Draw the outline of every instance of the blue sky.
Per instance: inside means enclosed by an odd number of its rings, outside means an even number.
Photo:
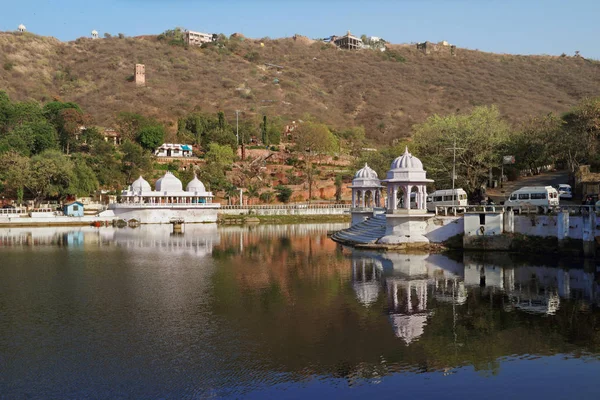
[[[446,40],[460,47],[501,53],[571,55],[578,49],[584,57],[600,59],[599,32],[600,0],[373,0],[369,1],[349,0],[142,0],[99,0],[95,1],[69,0],[0,0],[0,30],[14,30],[21,22],[32,32],[69,41],[89,34],[93,29],[114,34],[121,32],[129,36],[158,33],[176,26],[200,31],[230,34],[238,31],[249,37],[258,38],[268,36],[272,38],[288,36],[298,33],[314,38],[340,34],[350,30],[355,34],[379,36],[393,43],[403,43]]]

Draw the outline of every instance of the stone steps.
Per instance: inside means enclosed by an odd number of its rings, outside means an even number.
[[[344,243],[363,244],[368,244],[375,243],[377,240],[385,235],[386,227],[386,220],[385,215],[377,215],[370,218],[365,221],[343,230],[337,232],[332,235],[332,239],[338,242]]]

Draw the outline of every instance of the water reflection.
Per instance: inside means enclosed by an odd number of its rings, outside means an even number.
[[[536,383],[543,369],[546,373],[545,388],[552,393],[561,389],[561,378],[568,369],[570,382],[584,388],[587,377],[600,374],[600,310],[599,275],[595,264],[573,260],[529,260],[503,254],[483,255],[402,254],[359,251],[342,248],[327,238],[326,232],[339,226],[316,225],[221,227],[213,225],[186,225],[184,235],[172,235],[170,225],[131,228],[20,228],[0,231],[0,393],[9,398],[34,397],[76,398],[335,397],[382,395],[409,394],[436,387],[443,398],[449,388],[458,394],[468,393],[474,383],[492,397],[507,397],[506,387],[531,387],[531,398],[542,388]],[[541,357],[545,361],[531,369],[531,359]]]
[[[567,268],[563,265],[549,266],[521,265],[519,261],[506,254],[484,255],[464,254],[462,263],[440,254],[418,254],[372,253],[353,250],[351,256],[353,287],[357,301],[365,307],[373,306],[383,291],[387,300],[385,310],[396,336],[403,339],[406,344],[410,344],[422,335],[429,320],[440,303],[448,303],[454,306],[465,305],[469,295],[489,298],[490,302],[500,301],[504,312],[518,311],[542,315],[555,315],[560,308],[562,299],[576,301],[578,311],[587,311],[600,305],[599,275],[594,264],[585,268]]]

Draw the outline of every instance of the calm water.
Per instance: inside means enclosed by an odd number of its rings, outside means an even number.
[[[251,228],[187,226],[184,236],[171,236],[169,227],[152,226],[135,229],[49,228],[0,230],[0,398],[364,398],[398,398],[414,395],[424,398],[590,398],[600,395],[600,275],[595,263],[572,260],[515,259],[505,255],[408,255],[362,252],[339,248],[325,234],[339,225],[260,226]]]

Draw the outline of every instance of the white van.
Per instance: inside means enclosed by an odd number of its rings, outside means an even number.
[[[450,206],[454,205],[459,206],[468,206],[467,197],[467,192],[460,188],[455,189],[437,190],[427,196],[427,211],[435,211],[436,206]]]
[[[516,210],[520,210],[520,206],[538,207],[538,211],[547,212],[549,208],[559,205],[559,195],[557,190],[551,186],[546,186],[544,187],[541,186],[537,187],[523,187],[511,193],[509,199],[505,202],[505,206],[513,206]]]

